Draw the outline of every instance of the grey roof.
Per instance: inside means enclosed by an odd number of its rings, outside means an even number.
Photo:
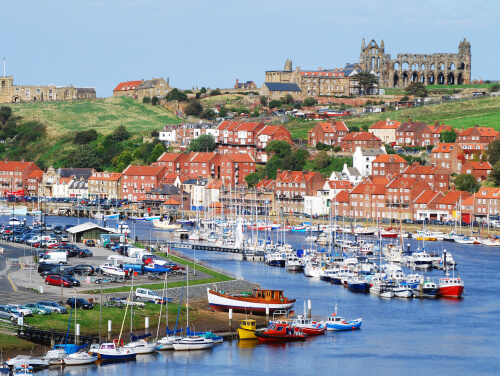
[[[78,178],[83,177],[84,179],[88,179],[92,174],[93,169],[89,168],[60,168],[56,171],[60,174],[61,177],[74,177]]]
[[[343,176],[342,172],[333,171],[333,173],[338,180],[343,180],[344,174]]]
[[[185,185],[192,185],[197,183],[198,179],[192,178],[193,179],[188,179],[183,182],[182,184]]]
[[[269,90],[270,91],[294,91],[301,92],[300,88],[297,84],[293,83],[277,83],[265,82],[264,84]]]
[[[349,173],[350,176],[361,176],[361,175],[357,168],[353,167],[347,167],[347,169]]]
[[[384,154],[386,154],[380,149],[382,148],[362,148],[361,151],[363,156],[378,156]]]
[[[169,184],[165,184],[161,187],[158,187],[153,189],[148,193],[152,194],[169,195],[180,195],[180,189],[175,186]]]
[[[98,224],[91,222],[87,222],[80,225],[72,227],[67,230],[68,233],[73,234],[80,233],[86,231],[92,230],[93,229],[97,229],[108,232],[111,232],[111,229],[99,226]]]
[[[87,189],[88,185],[88,181],[86,180],[73,180],[68,188],[69,189]]]
[[[137,87],[138,91],[140,89],[144,89],[153,88],[158,84],[161,79],[153,79],[149,80],[146,80],[139,85]]]

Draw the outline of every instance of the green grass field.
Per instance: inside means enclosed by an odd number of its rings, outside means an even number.
[[[79,130],[94,129],[101,134],[109,134],[120,125],[124,125],[131,133],[140,133],[146,131],[159,130],[165,125],[179,123],[181,120],[162,107],[149,105],[127,97],[112,97],[108,98],[69,102],[45,102],[14,104],[10,104],[14,115],[23,117],[25,121],[36,119],[46,124],[50,135],[60,135]]]

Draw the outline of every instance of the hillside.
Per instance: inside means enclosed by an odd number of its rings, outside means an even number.
[[[443,122],[448,125],[451,125],[457,129],[469,128],[477,124],[482,126],[491,127],[500,132],[500,97],[489,97],[469,100],[451,102],[412,108],[351,118],[346,118],[345,121],[348,126],[356,126],[361,129],[364,126],[370,126],[377,122],[388,118],[402,122],[411,118],[415,121],[424,121],[428,123],[432,123],[436,121]],[[299,121],[294,121],[288,126],[293,138],[307,138],[307,131],[313,127],[315,123],[303,120]]]
[[[14,104],[9,105],[13,111],[13,115],[22,117],[23,121],[38,120],[46,125],[48,134],[57,137],[69,132],[93,129],[102,134],[109,134],[120,125],[124,125],[131,133],[141,133],[145,131],[158,130],[167,124],[179,123],[180,119],[175,116],[170,112],[161,107],[141,103],[134,99],[123,97],[112,97],[108,98],[70,102],[45,102]]]

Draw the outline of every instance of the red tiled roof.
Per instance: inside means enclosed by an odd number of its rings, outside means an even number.
[[[397,129],[400,127],[401,123],[397,121],[386,120],[382,120],[369,127],[369,129]]]
[[[437,192],[430,190],[425,190],[421,192],[421,193],[413,202],[413,204],[420,204],[418,203],[427,204],[429,203],[436,198],[436,196],[443,195],[443,193],[441,192]]]
[[[459,143],[455,144],[461,149],[466,150],[486,150],[488,144],[482,143]]]
[[[222,122],[218,125],[216,129],[221,130],[225,130],[227,126],[233,122],[234,121],[224,121]]]
[[[220,189],[224,183],[223,181],[219,180],[212,180],[206,187],[206,189]]]
[[[234,152],[236,153],[227,153],[227,157],[228,155],[233,161],[234,162],[238,163],[251,162],[255,162],[254,158],[250,155],[247,153],[240,153]]]
[[[372,195],[384,195],[386,192],[386,186],[382,184],[365,184],[361,183],[354,187],[349,193],[352,194],[365,194],[367,188]]]
[[[405,174],[426,175],[434,175],[437,171],[438,167],[434,166],[426,166],[419,165],[415,166],[409,166],[401,173]]]
[[[120,179],[122,175],[121,173],[116,173],[114,172],[110,173],[98,172],[94,172],[93,174],[88,180],[110,181],[116,181]]]
[[[177,179],[179,177],[177,173],[169,172],[163,177],[162,182],[162,183],[173,184]]]
[[[406,160],[400,156],[396,154],[381,154],[372,161],[372,163],[378,162],[379,163],[403,163],[407,164]]]
[[[491,170],[492,168],[492,167],[489,162],[481,162],[469,161],[468,163],[470,164],[474,171],[475,170]]]
[[[210,161],[216,154],[215,152],[204,153],[202,152],[197,152],[191,157],[190,162],[191,163],[206,163]]]
[[[342,141],[346,140],[347,141],[358,141],[375,140],[379,140],[381,139],[369,132],[354,132],[347,135],[343,138],[342,137]]]
[[[41,170],[34,170],[29,174],[27,178],[30,179],[42,178],[43,176],[43,171]]]
[[[335,201],[340,202],[338,203],[343,202],[345,203],[349,202],[349,192],[346,190],[341,190],[336,194],[335,198]]]
[[[438,204],[446,204],[444,205],[452,204],[456,204],[468,197],[471,195],[467,192],[463,191],[448,191],[443,198],[441,198],[438,202]]]
[[[332,181],[329,181],[327,182],[330,188],[333,189],[352,189],[353,187],[352,183],[350,181],[346,180],[336,180]]]
[[[181,154],[182,153],[167,153],[165,152],[159,157],[157,161],[160,162],[172,162],[176,160]]]
[[[142,166],[130,165],[123,171],[123,175],[127,175],[148,176],[156,176],[166,167],[162,166]]]
[[[453,143],[439,143],[435,145],[436,146],[432,149],[431,153],[447,153],[451,152],[455,144]]]
[[[470,135],[473,130],[476,129],[478,130],[481,136],[490,136],[494,137],[499,133],[490,127],[482,127],[476,126],[467,129],[460,133],[459,132],[459,136],[466,136]]]
[[[138,85],[142,84],[142,81],[130,81],[126,82],[123,82],[119,83],[117,87],[113,90],[113,92],[117,91],[121,91],[134,90]]]
[[[243,122],[237,127],[236,131],[254,131],[259,125],[263,125],[263,123],[259,122]]]
[[[500,197],[500,188],[490,187],[481,187],[477,193],[474,195],[478,198],[491,199],[499,199]]]
[[[293,183],[298,183],[302,181],[303,178],[306,181],[312,180],[310,179],[317,174],[320,175],[318,172],[313,172],[291,171],[283,171],[277,178],[276,180],[281,180],[282,182]]]
[[[179,205],[181,204],[177,201],[171,198],[167,200],[162,203],[164,205]]]
[[[27,167],[33,162],[10,161],[0,161],[0,171],[22,171]]]

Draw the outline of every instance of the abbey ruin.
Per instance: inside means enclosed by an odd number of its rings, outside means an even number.
[[[380,46],[372,39],[367,46],[363,37],[359,61],[361,68],[374,70],[379,78],[379,87],[404,87],[413,82],[421,82],[427,85],[456,85],[469,84],[471,80],[471,50],[470,43],[465,39],[459,43],[458,53],[413,54],[411,53],[404,53],[398,54],[396,59],[392,59],[390,54],[385,53],[384,41],[382,40]]]

